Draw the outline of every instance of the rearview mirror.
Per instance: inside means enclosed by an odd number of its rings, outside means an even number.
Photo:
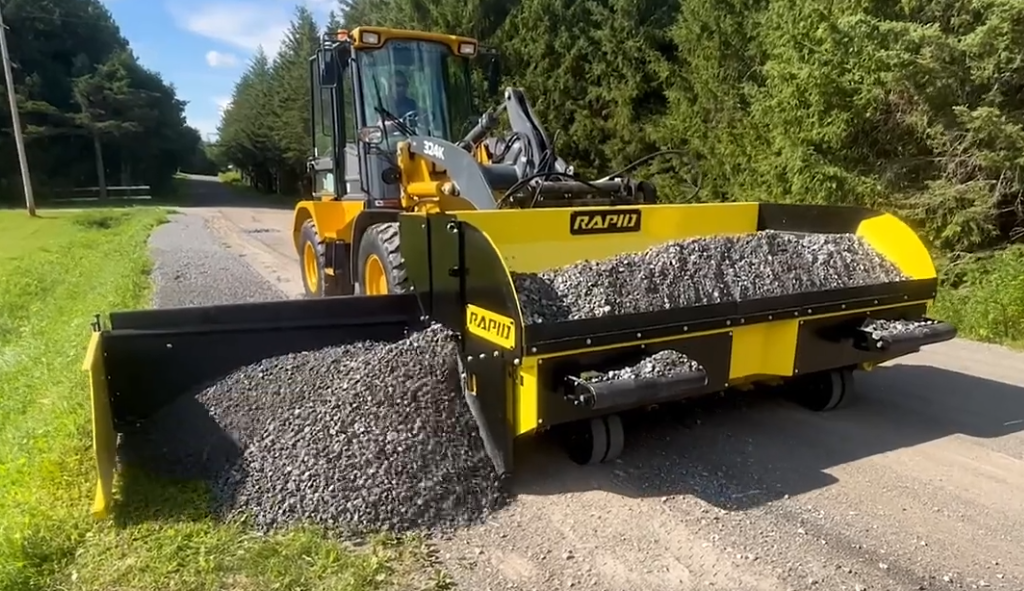
[[[383,141],[384,130],[378,126],[367,126],[369,127],[364,127],[359,130],[358,134],[360,141],[372,146],[380,145]]]
[[[320,87],[328,89],[336,87],[338,80],[338,63],[337,56],[333,48],[319,48],[317,51],[317,57]]]

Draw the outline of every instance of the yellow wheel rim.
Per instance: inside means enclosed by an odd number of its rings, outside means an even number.
[[[317,293],[319,280],[318,257],[315,248],[312,243],[307,242],[304,248],[303,255],[303,261],[305,280],[307,286],[310,292]]]
[[[381,260],[375,255],[370,254],[366,260],[364,267],[364,274],[363,281],[364,291],[366,295],[385,295],[389,293],[387,277]]]

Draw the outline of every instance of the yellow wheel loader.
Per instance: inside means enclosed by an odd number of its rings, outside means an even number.
[[[394,340],[435,322],[459,335],[461,384],[490,458],[500,475],[513,472],[515,439],[557,426],[568,426],[570,455],[582,464],[612,460],[623,450],[621,412],[738,387],[790,382],[802,403],[817,411],[837,407],[851,390],[853,372],[955,337],[954,327],[925,318],[938,284],[930,253],[911,229],[894,216],[858,207],[788,205],[763,203],[658,204],[653,186],[618,174],[591,180],[578,178],[560,158],[519,90],[507,89],[502,106],[477,118],[472,102],[470,66],[481,51],[474,39],[366,26],[328,37],[310,62],[315,148],[310,165],[317,197],[297,205],[293,231],[308,298],[289,301],[118,312],[97,319],[85,364],[91,376],[94,438],[99,474],[95,513],[104,514],[109,506],[117,454],[117,434],[146,419],[177,398],[189,395],[240,367],[266,358],[362,340]],[[586,316],[567,309],[563,318],[538,321],[524,299],[524,278],[583,261],[597,261],[685,240],[768,235],[775,231],[813,237],[828,234],[854,234],[899,271],[902,279],[866,285]],[[667,351],[695,362],[673,376],[588,378]],[[869,328],[868,321],[911,322],[909,330],[886,332]],[[492,138],[500,111],[508,115],[510,135]]]
[[[408,290],[408,275],[401,262],[397,223],[401,212],[429,213],[530,207],[584,205],[597,206],[656,201],[652,185],[619,178],[582,183],[572,179],[572,169],[554,154],[554,145],[538,121],[520,89],[506,89],[503,104],[477,118],[472,90],[471,63],[482,56],[476,41],[469,38],[367,27],[326,36],[318,54],[310,60],[313,125],[317,138],[310,169],[314,179],[314,199],[296,204],[293,232],[307,297],[359,294],[378,295]],[[485,52],[490,95],[496,93],[499,73],[496,53]],[[507,139],[490,136],[505,113],[512,132]],[[528,200],[510,189],[521,187],[534,189]]]

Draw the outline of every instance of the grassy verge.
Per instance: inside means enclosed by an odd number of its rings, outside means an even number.
[[[957,326],[962,337],[1024,349],[1024,247],[1019,246],[955,262],[943,264],[941,269],[942,285],[932,314]]]
[[[221,183],[240,193],[254,198],[282,203],[293,203],[303,199],[308,199],[308,197],[294,194],[285,194],[265,193],[258,191],[246,183],[242,178],[241,174],[236,170],[219,173],[218,177]]]
[[[222,183],[235,186],[243,187],[247,187],[243,180],[239,171],[235,170],[229,170],[218,174],[218,177]]]
[[[358,548],[331,541],[314,529],[303,528],[268,536],[256,535],[241,523],[218,523],[205,512],[206,492],[202,487],[142,480],[143,500],[135,506],[122,505],[116,519],[96,522],[88,514],[94,484],[86,384],[80,365],[94,312],[145,306],[151,290],[146,239],[165,214],[155,209],[135,208],[128,210],[93,210],[77,213],[48,211],[34,221],[21,212],[0,212],[0,362],[0,591],[69,590],[247,591],[281,589],[358,591],[388,588],[402,580],[402,588],[445,586],[444,578],[431,578],[422,545],[413,540],[374,538]]]

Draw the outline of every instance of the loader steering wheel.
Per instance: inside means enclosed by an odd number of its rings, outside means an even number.
[[[416,111],[410,111],[396,118],[399,120],[416,134],[419,134],[419,113]],[[393,120],[384,120],[383,125],[386,131],[393,134],[398,130],[398,124]]]

